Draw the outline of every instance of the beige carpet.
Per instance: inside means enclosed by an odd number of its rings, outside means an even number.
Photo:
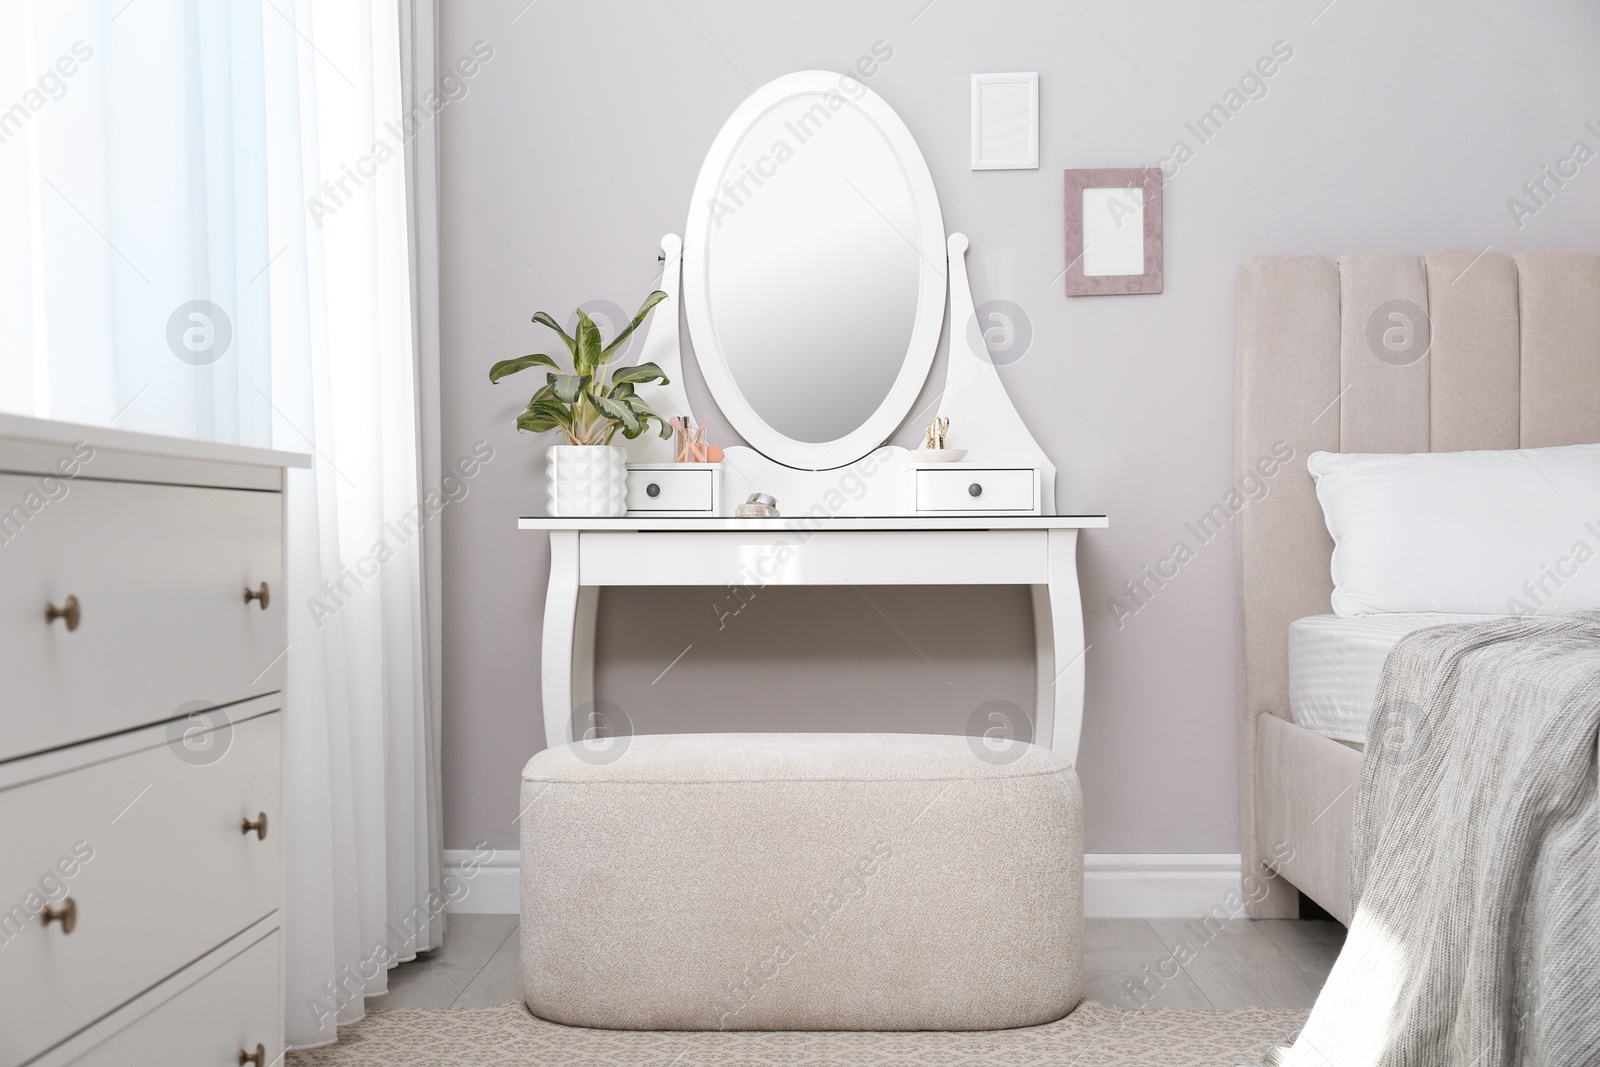
[[[359,1023],[342,1029],[338,1044],[287,1056],[288,1067],[449,1067],[455,1065],[521,1064],[584,1067],[604,1065],[695,1067],[702,1065],[836,1065],[852,1067],[933,1064],[963,1067],[1070,1067],[1231,1067],[1238,1063],[1258,1063],[1271,1046],[1284,1043],[1304,1021],[1307,1012],[1254,1008],[1226,1011],[1151,1010],[1124,1013],[1090,1001],[1057,1023],[1015,1030],[959,1033],[755,1032],[649,1032],[576,1029],[552,1024],[532,1016],[520,1001],[491,1008],[375,1011]]]

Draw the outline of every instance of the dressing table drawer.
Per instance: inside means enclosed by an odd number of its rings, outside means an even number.
[[[631,512],[717,514],[717,480],[720,475],[720,466],[715,464],[689,463],[655,465],[647,467],[630,467],[627,474],[626,507]]]
[[[1033,468],[953,468],[915,470],[915,504],[917,512],[1033,512],[1037,507],[1035,487],[1038,475]]]

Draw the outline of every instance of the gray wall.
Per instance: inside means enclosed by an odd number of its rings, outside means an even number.
[[[543,744],[537,664],[548,551],[542,535],[517,533],[514,517],[543,509],[543,439],[516,435],[511,422],[527,391],[486,382],[489,363],[549,345],[528,316],[602,298],[632,309],[656,283],[658,238],[681,229],[701,157],[726,116],[754,86],[798,68],[845,69],[882,40],[895,52],[870,83],[903,117],[927,155],[949,230],[966,232],[975,299],[1005,298],[1026,309],[1035,334],[1030,352],[1002,373],[1019,409],[1057,466],[1059,510],[1109,513],[1112,528],[1085,534],[1080,554],[1088,635],[1088,695],[1080,763],[1093,851],[1236,852],[1237,629],[1232,531],[1202,546],[1184,527],[1224,498],[1237,479],[1232,447],[1233,269],[1257,253],[1600,246],[1600,160],[1588,164],[1518,225],[1506,201],[1582,142],[1600,151],[1600,9],[1584,0],[1353,0],[1220,4],[937,0],[848,0],[782,5],[734,0],[456,0],[444,5],[443,61],[452,63],[481,38],[495,53],[443,113],[443,443],[447,465],[487,438],[497,455],[445,512],[444,789],[447,847],[515,847],[518,768]],[[1020,590],[768,590],[719,631],[708,590],[638,591],[601,600],[599,695],[626,708],[640,730],[924,728],[957,732],[985,700],[1030,701],[1031,620]],[[1069,300],[1063,296],[1062,168],[1155,165],[1182,139],[1194,151],[1166,186],[1166,293]],[[1038,171],[969,171],[969,74],[1019,69],[1041,72],[1042,164]],[[1220,101],[1278,40],[1294,53],[1206,144],[1184,126]],[[1118,619],[1110,602],[1181,538],[1197,553],[1139,612]],[[696,374],[689,372],[691,399],[721,425]],[[903,426],[895,441],[914,445],[918,428]]]

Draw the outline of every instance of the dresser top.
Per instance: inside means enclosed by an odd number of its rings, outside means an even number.
[[[803,516],[765,518],[632,516],[605,518],[531,516],[518,519],[519,530],[606,532],[715,531],[872,531],[1003,530],[1087,529],[1108,527],[1108,517],[1101,515],[1050,516],[1028,515],[947,515],[807,517]]]
[[[308,455],[12,415],[0,414],[0,474],[26,477],[100,480],[273,491],[284,489],[287,468],[310,466]]]
[[[0,413],[0,451],[11,445],[49,444],[71,447],[83,441],[98,452],[113,452],[249,466],[280,468],[310,466],[309,456],[304,454],[168,436]]]

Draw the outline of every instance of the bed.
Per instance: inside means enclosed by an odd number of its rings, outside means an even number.
[[[1451,251],[1427,254],[1361,253],[1331,261],[1321,256],[1261,256],[1241,264],[1237,284],[1236,459],[1242,473],[1287,446],[1294,456],[1270,482],[1268,494],[1244,506],[1236,521],[1242,637],[1241,800],[1243,873],[1266,888],[1248,893],[1254,918],[1286,918],[1300,914],[1300,893],[1346,924],[1351,920],[1349,867],[1355,786],[1362,762],[1358,679],[1404,631],[1404,623],[1388,619],[1389,633],[1338,628],[1331,616],[1330,540],[1305,461],[1312,452],[1412,453],[1548,447],[1600,440],[1600,255],[1553,250],[1518,253]],[[1356,686],[1337,692],[1318,683],[1315,665],[1331,648],[1360,659],[1361,668],[1334,672]],[[1291,716],[1291,632],[1300,644],[1295,689],[1301,723]]]

